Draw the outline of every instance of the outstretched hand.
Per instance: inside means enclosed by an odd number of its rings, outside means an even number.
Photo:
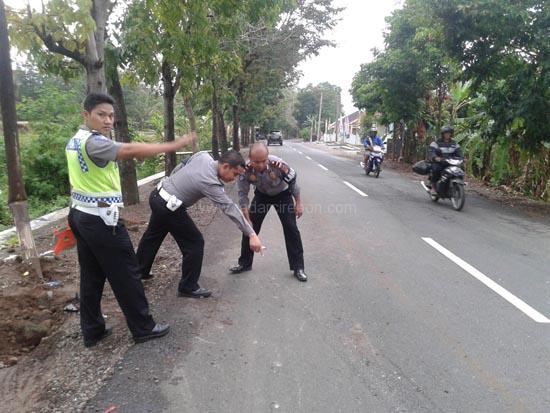
[[[196,132],[193,131],[188,134],[184,135],[177,139],[174,142],[177,148],[178,149],[182,148],[188,145],[193,143],[193,140],[197,138]]]

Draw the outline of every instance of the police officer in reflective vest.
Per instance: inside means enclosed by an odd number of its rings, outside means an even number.
[[[307,281],[307,276],[304,270],[304,262],[302,242],[296,219],[303,215],[303,208],[299,188],[296,181],[296,172],[281,159],[269,154],[267,146],[260,141],[251,145],[246,173],[240,176],[238,181],[239,201],[243,213],[252,224],[254,231],[258,234],[269,209],[273,206],[277,213],[282,225],[283,229],[289,266],[298,280],[303,282]],[[230,268],[231,273],[239,273],[252,270],[253,254],[248,247],[248,237],[242,236],[241,255],[236,266]],[[249,207],[248,193],[252,184],[255,188],[254,197]]]
[[[116,161],[136,158],[141,159],[167,152],[173,152],[192,142],[192,136],[187,136],[174,142],[161,144],[117,143],[109,139],[114,117],[113,100],[110,96],[99,93],[91,93],[84,99],[84,124],[67,144],[66,152],[71,190],[71,207],[68,220],[76,239],[80,272],[80,320],[85,347],[92,347],[112,332],[106,327],[100,304],[106,278],[126,318],[127,324],[136,343],[167,335],[170,326],[156,323],[149,312],[149,307],[140,278],[140,274],[134,249],[124,224],[119,218],[119,208],[123,206],[120,177]]]

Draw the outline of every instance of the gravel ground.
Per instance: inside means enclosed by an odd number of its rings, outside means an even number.
[[[88,399],[93,397],[106,379],[113,374],[116,364],[134,344],[123,317],[110,289],[107,285],[102,305],[108,327],[113,327],[113,335],[94,348],[88,349],[83,346],[79,325],[78,313],[62,312],[63,306],[78,290],[78,266],[75,248],[64,253],[61,259],[52,261],[47,269],[53,274],[63,273],[63,289],[51,291],[54,297],[65,295],[45,310],[57,315],[49,326],[48,335],[42,339],[37,347],[18,352],[16,356],[11,355],[11,361],[0,364],[0,390],[3,394],[0,412],[80,412]],[[154,316],[158,301],[170,283],[179,277],[181,255],[174,241],[169,236],[161,248],[156,260],[155,283],[145,284],[146,293]],[[147,225],[150,211],[147,200],[154,183],[141,187],[141,204],[124,209],[123,216],[135,247]],[[17,301],[18,293],[22,297],[32,289],[42,289],[43,280],[30,276],[22,281],[23,270],[11,264],[3,264],[0,268],[12,273],[13,283],[3,283],[0,298],[0,302]],[[188,210],[200,229],[208,226],[218,211],[208,200],[202,200]],[[53,243],[52,226],[38,231],[36,235],[38,251],[51,250]],[[19,314],[13,314],[14,318],[20,318],[24,311],[29,309],[21,304]],[[3,256],[19,252],[11,250],[3,252]],[[63,221],[53,226],[64,226]],[[9,328],[4,332],[8,338]],[[159,322],[164,321],[157,317]]]

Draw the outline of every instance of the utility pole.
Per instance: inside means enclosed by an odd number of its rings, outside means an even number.
[[[42,278],[42,272],[32,233],[28,211],[27,195],[25,189],[20,160],[18,130],[12,69],[11,65],[10,48],[5,11],[4,1],[0,0],[0,91],[0,102],[2,117],[5,146],[9,193],[8,202],[14,221],[20,244],[26,261],[30,261],[38,275]]]
[[[322,108],[323,100],[323,93],[321,92],[320,98],[319,109],[317,127],[317,141],[318,143],[320,139],[321,121]]]
[[[340,92],[338,94],[337,105],[336,120],[335,127],[336,125],[336,130],[335,139],[337,143],[338,141],[339,131],[340,127],[341,107],[340,108],[341,104],[340,99],[341,99]]]

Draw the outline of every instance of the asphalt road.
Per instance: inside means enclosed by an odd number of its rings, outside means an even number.
[[[267,217],[260,235],[268,249],[263,257],[257,256],[253,271],[235,277],[226,270],[238,257],[240,234],[229,220],[220,213],[205,232],[206,252],[202,284],[215,290],[215,298],[199,301],[175,298],[175,287],[168,292],[162,308],[154,309],[158,319],[169,321],[174,331],[167,338],[133,347],[115,369],[115,374],[86,410],[101,411],[116,405],[118,412],[550,412],[550,223],[470,195],[463,211],[456,213],[447,202],[433,204],[412,176],[385,169],[379,179],[366,177],[355,161],[331,155],[310,145],[289,143],[271,150],[297,169],[307,212],[299,222],[306,254],[307,283],[298,283],[288,269],[281,226],[274,211]]]

